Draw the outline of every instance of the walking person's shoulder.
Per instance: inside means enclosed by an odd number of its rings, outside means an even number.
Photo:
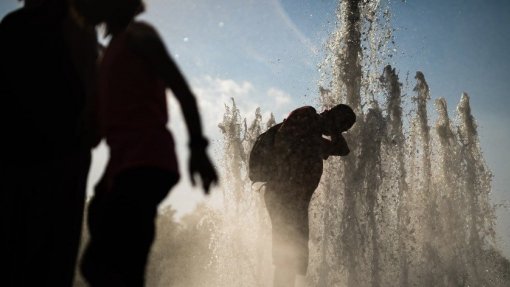
[[[161,38],[155,28],[147,22],[137,21],[131,23],[126,30],[126,36],[127,46],[138,55],[147,61],[158,70],[163,70],[163,62],[167,61],[168,55],[164,44]]]
[[[151,43],[162,41],[156,29],[150,24],[146,22],[142,21],[135,21],[129,25],[126,31],[128,36],[128,39],[132,45],[139,45],[142,43],[152,44]]]

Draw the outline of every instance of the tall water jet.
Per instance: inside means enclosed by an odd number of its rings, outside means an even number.
[[[494,224],[495,216],[493,207],[490,205],[489,196],[491,189],[491,182],[492,176],[484,161],[479,142],[476,123],[471,113],[468,94],[464,93],[457,108],[459,124],[459,136],[461,144],[461,153],[464,175],[464,179],[461,189],[467,196],[467,205],[469,210],[467,226],[468,226],[468,245],[469,249],[468,256],[470,272],[473,276],[474,282],[484,284],[481,274],[480,266],[485,265],[482,261],[487,244],[494,241]]]
[[[454,130],[450,119],[448,115],[447,102],[443,97],[435,100],[436,109],[438,116],[435,127],[435,131],[438,138],[438,149],[437,156],[435,160],[438,164],[437,168],[437,172],[434,176],[435,181],[434,184],[440,196],[441,200],[438,204],[439,212],[441,214],[440,229],[444,231],[440,243],[442,250],[444,261],[442,265],[445,281],[450,285],[456,286],[463,285],[466,280],[468,273],[466,266],[465,250],[469,250],[465,240],[466,237],[465,226],[465,216],[462,212],[465,201],[465,195],[461,190],[462,172],[458,167],[462,159],[460,152],[460,147],[458,136]]]
[[[390,204],[385,206],[390,209],[389,216],[391,218],[391,210],[396,211],[392,220],[395,224],[389,224],[395,226],[394,235],[388,238],[398,244],[394,247],[398,264],[398,278],[399,286],[409,286],[409,256],[410,252],[408,243],[412,236],[409,229],[410,219],[408,201],[408,194],[409,188],[406,180],[407,174],[405,162],[406,160],[406,153],[405,138],[403,126],[403,118],[401,94],[401,84],[396,73],[395,69],[389,65],[384,68],[383,74],[380,79],[387,93],[387,115],[385,120],[387,124],[387,139],[386,137],[388,166],[390,181],[394,182],[394,194],[389,194]]]
[[[437,208],[437,194],[432,185],[432,159],[430,126],[428,124],[427,104],[430,99],[429,88],[424,76],[422,72],[417,72],[415,78],[417,81],[414,91],[418,94],[414,99],[417,105],[416,110],[416,115],[412,122],[411,139],[411,152],[414,156],[411,157],[411,173],[410,182],[412,182],[411,189],[415,194],[416,203],[425,205],[419,214],[415,215],[416,221],[416,230],[420,231],[417,235],[420,242],[421,262],[416,262],[423,268],[424,272],[423,278],[424,286],[437,286],[441,269],[438,251],[438,234],[441,232],[439,222],[439,216]]]
[[[356,179],[354,172],[343,175],[346,166],[351,170],[355,170],[357,166],[356,157],[350,157],[345,164],[336,159],[330,161],[325,165],[326,174],[323,178],[323,186],[327,198],[340,191],[337,189],[343,187],[343,206],[333,205],[328,206],[329,218],[325,218],[325,222],[329,222],[331,217],[336,218],[338,213],[343,219],[347,218],[351,220],[341,220],[341,228],[331,240],[336,241],[340,238],[341,245],[333,244],[333,250],[338,250],[333,259],[333,264],[336,265],[340,263],[348,269],[348,283],[357,285],[360,280],[357,265],[359,259],[358,252],[361,248],[357,243],[362,242],[356,225],[357,211],[356,204],[360,181]],[[350,0],[340,3],[339,19],[341,28],[335,39],[341,44],[335,52],[335,66],[339,68],[333,68],[333,75],[332,92],[322,95],[322,102],[326,109],[341,102],[349,104],[358,115],[362,109],[360,96],[361,78],[362,73],[359,59],[361,55],[361,27],[360,0]],[[325,286],[341,280],[341,278],[330,278],[328,273],[336,269],[328,266],[328,263],[324,257],[321,263],[320,285]],[[352,135],[346,139],[359,138],[362,118],[358,116],[357,124],[352,131]],[[327,234],[332,230],[338,229],[330,225],[325,225],[323,231],[323,239],[327,238]],[[351,150],[351,154],[357,154],[358,149],[355,145]],[[344,210],[341,214],[336,211],[331,211],[331,208]],[[324,243],[322,247],[323,253],[329,248]],[[328,202],[334,202],[336,199],[328,199]]]
[[[345,267],[345,274],[336,268],[330,271],[337,274],[344,274],[344,278],[333,278],[323,285],[327,286],[344,281],[349,286],[379,286],[381,265],[380,258],[379,219],[380,215],[379,202],[379,196],[382,177],[381,160],[381,145],[385,135],[382,113],[377,102],[373,100],[362,99],[362,32],[365,23],[372,23],[378,1],[342,1],[339,14],[340,29],[335,38],[338,44],[334,43],[335,58],[332,79],[332,92],[322,95],[322,104],[326,108],[339,103],[345,103],[351,106],[358,115],[356,125],[346,136],[347,141],[351,143],[351,155],[343,159],[333,159],[328,161],[326,165],[322,188],[323,192],[327,194],[344,194],[339,205],[332,205],[328,207],[328,216],[339,214],[340,220],[336,223],[340,228],[325,225],[324,233],[334,230],[338,239],[336,245],[337,252],[336,261]],[[338,216],[334,216],[326,219],[327,223]],[[336,208],[342,211],[330,211],[329,208]],[[371,105],[366,109],[362,108],[367,103]],[[327,250],[328,246],[322,246],[323,250]],[[373,180],[365,180],[368,176]],[[371,273],[370,277],[364,276]],[[368,89],[364,89],[366,95]],[[328,280],[321,278],[323,282]],[[371,24],[368,30],[372,29]]]
[[[339,51],[336,64],[338,67],[337,80],[340,85],[335,90],[344,92],[342,101],[351,106],[357,114],[361,111],[360,91],[361,77],[362,74],[360,61],[361,53],[361,29],[360,0],[349,0],[342,1],[339,15],[342,29],[340,32],[341,41],[343,45]]]
[[[222,165],[224,171],[223,182],[224,197],[222,225],[218,227],[216,240],[210,243],[215,250],[220,265],[219,286],[267,286],[271,283],[272,266],[270,256],[271,252],[270,239],[270,224],[267,213],[265,211],[262,194],[254,191],[255,189],[248,178],[247,165],[250,151],[258,135],[276,122],[272,113],[265,123],[263,121],[260,109],[255,110],[254,120],[248,125],[246,118],[241,117],[239,110],[232,99],[232,104],[225,106],[226,110],[223,121],[219,126],[224,137],[224,155]]]

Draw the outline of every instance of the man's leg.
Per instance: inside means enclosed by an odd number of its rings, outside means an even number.
[[[308,245],[309,234],[308,217],[308,207],[313,191],[305,190],[295,188],[291,190],[268,191],[265,195],[266,206],[272,223],[273,243],[273,263],[276,267],[274,281],[275,286],[294,286],[297,274],[305,276],[307,271],[309,254]]]
[[[275,267],[273,285],[275,287],[294,287],[297,273],[296,259],[297,251],[295,241],[298,240],[295,225],[292,218],[295,211],[291,200],[289,200],[289,191],[283,190],[267,190],[265,196],[265,201],[271,221],[272,227],[272,245],[273,263]]]
[[[276,266],[274,273],[274,276],[273,287],[293,287],[295,286],[296,274],[295,268],[289,268],[280,266]]]

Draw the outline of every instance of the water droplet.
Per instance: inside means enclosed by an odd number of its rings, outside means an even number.
[[[184,42],[188,42],[189,40],[189,38],[188,37],[184,37],[183,40]]]

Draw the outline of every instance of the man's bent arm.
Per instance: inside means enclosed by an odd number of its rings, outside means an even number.
[[[330,156],[345,156],[349,154],[350,150],[344,137],[340,134],[335,134],[331,136],[331,140],[324,138],[322,138],[322,142],[323,158],[326,159]]]

